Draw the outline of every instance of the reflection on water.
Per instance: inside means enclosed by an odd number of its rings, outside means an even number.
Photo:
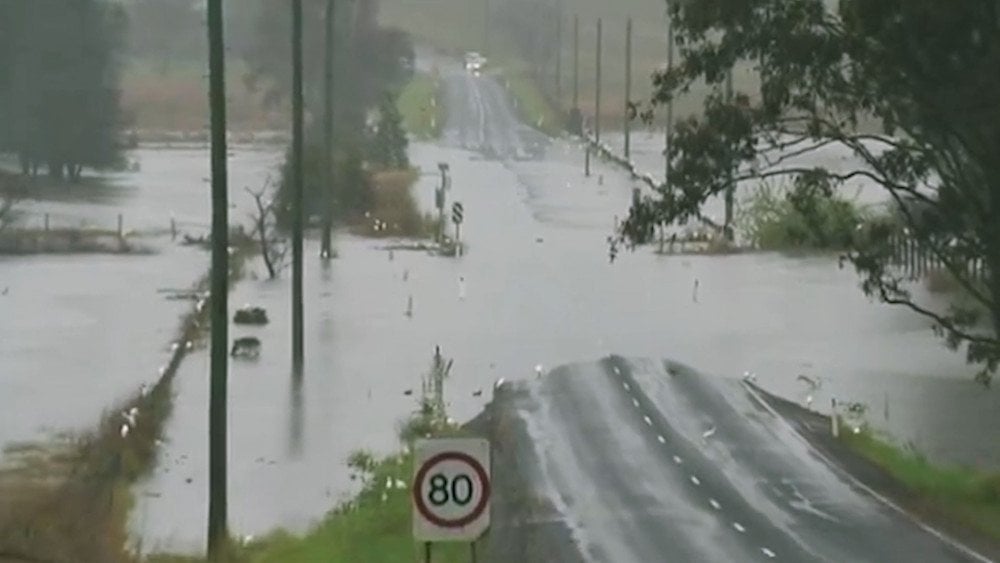
[[[304,429],[304,411],[305,407],[303,399],[304,387],[304,379],[302,373],[293,373],[290,380],[289,429],[289,458],[294,460],[300,458],[302,454]]]

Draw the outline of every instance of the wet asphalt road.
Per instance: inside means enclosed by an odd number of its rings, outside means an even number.
[[[905,561],[984,561],[988,559],[923,527],[879,501],[831,465],[741,381],[702,375],[680,365],[611,357],[602,361],[561,366],[537,381],[507,383],[497,393],[496,407],[507,428],[519,429],[505,437],[508,463],[502,470],[518,472],[537,502],[553,507],[552,514],[538,521],[512,522],[522,529],[538,526],[553,534],[553,522],[559,522],[578,552],[569,554],[564,546],[556,559],[621,563],[663,561],[789,561],[870,562]],[[549,561],[554,555],[528,552],[518,555],[524,561]]]

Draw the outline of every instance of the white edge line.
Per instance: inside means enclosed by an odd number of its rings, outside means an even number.
[[[782,416],[746,382],[740,382],[745,388],[767,411],[778,419],[795,436],[809,449],[822,460],[835,472],[845,477],[853,484],[886,506],[906,517],[922,529],[944,543],[983,563],[993,563],[993,561],[965,545],[955,540],[920,520],[915,516],[863,483],[851,474],[833,462],[822,452],[815,447],[803,436]]]

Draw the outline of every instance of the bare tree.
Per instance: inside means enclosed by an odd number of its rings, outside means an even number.
[[[254,227],[251,237],[256,239],[259,243],[261,255],[270,279],[276,278],[287,264],[286,258],[288,247],[284,239],[275,235],[276,227],[275,202],[271,199],[264,200],[270,181],[270,179],[259,192],[245,188],[254,200],[257,212],[252,216]]]

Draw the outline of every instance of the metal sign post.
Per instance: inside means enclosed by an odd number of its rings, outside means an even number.
[[[411,489],[413,504],[413,533],[416,540],[424,543],[425,563],[430,563],[431,542],[469,542],[473,561],[476,557],[475,542],[489,527],[491,486],[490,445],[486,439],[450,438],[444,439],[418,440],[415,445],[414,478]]]
[[[452,208],[452,220],[455,225],[455,239],[457,251],[460,256],[462,253],[462,247],[460,233],[461,225],[464,219],[464,208],[461,202],[454,202]]]

